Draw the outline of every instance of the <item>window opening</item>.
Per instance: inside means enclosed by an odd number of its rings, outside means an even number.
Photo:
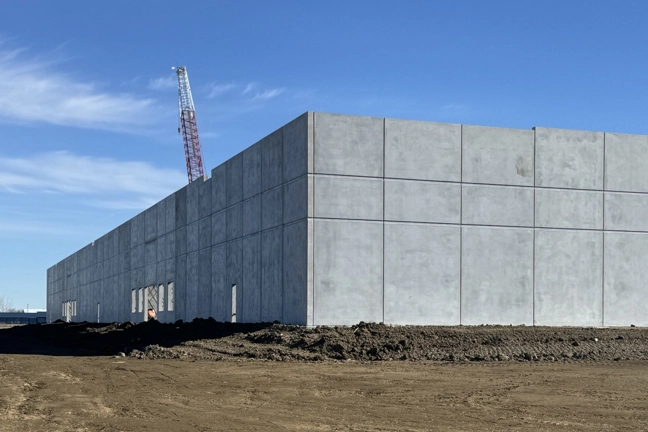
[[[162,312],[163,311],[165,310],[165,289],[164,284],[160,284],[159,286],[158,284],[158,311]]]
[[[131,302],[132,307],[131,308],[131,313],[136,313],[137,311],[137,291],[136,289],[132,289]]]
[[[175,296],[174,295],[174,282],[172,281],[168,283],[167,308],[168,311],[174,311]]]

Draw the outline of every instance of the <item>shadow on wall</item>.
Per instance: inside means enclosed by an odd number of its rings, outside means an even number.
[[[92,356],[115,355],[120,352],[128,353],[136,349],[142,349],[149,345],[157,345],[167,348],[182,344],[184,342],[202,339],[219,339],[238,334],[250,333],[270,327],[273,323],[222,323],[211,319],[198,319],[185,323],[181,321],[171,324],[163,324],[156,321],[152,321],[136,324],[130,322],[109,324],[101,323],[66,323],[60,320],[51,324],[17,326],[0,330],[0,354],[22,354],[64,356]]]

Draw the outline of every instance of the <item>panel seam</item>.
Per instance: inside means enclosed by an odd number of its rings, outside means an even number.
[[[602,187],[603,191],[602,193],[603,197],[602,204],[602,251],[602,258],[601,263],[602,267],[601,272],[601,311],[601,325],[605,326],[605,236],[605,215],[606,175],[606,133],[603,133],[603,182]]]
[[[462,325],[463,314],[462,313],[463,306],[462,302],[463,280],[463,123],[460,127],[460,179],[459,177],[460,185],[459,191],[460,195],[459,230],[459,325]]]

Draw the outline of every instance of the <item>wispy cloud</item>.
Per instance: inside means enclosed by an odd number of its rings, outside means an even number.
[[[186,182],[186,177],[181,171],[169,169],[158,168],[146,162],[134,161],[120,161],[113,159],[77,155],[64,151],[58,151],[39,154],[28,158],[0,158],[0,190],[12,193],[49,193],[86,195],[85,202],[96,207],[119,209],[145,208],[178,189]],[[34,174],[34,167],[38,168]]]
[[[247,84],[242,92],[243,95],[245,95],[249,93],[255,89],[258,85],[258,83],[254,82],[252,82]]]
[[[57,63],[34,56],[27,56],[28,51],[24,48],[6,49],[0,41],[0,121],[11,122],[41,122],[59,125],[114,130],[127,130],[146,125],[147,119],[156,118],[157,109],[153,99],[139,97],[131,94],[110,92],[91,82],[83,81],[56,70]]]
[[[266,90],[262,92],[257,92],[253,98],[253,101],[263,101],[271,99],[276,97],[280,95],[285,90],[282,88],[274,88],[276,89],[272,89]]]
[[[221,95],[235,89],[236,85],[232,83],[224,84],[220,84],[212,83],[208,85],[208,93],[206,97],[211,99]]]
[[[177,87],[177,80],[172,75],[167,77],[162,77],[154,79],[149,80],[148,88],[154,90],[167,90],[172,89]]]

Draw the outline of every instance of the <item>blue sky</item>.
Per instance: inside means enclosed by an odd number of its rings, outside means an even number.
[[[171,65],[187,65],[193,93],[206,166],[209,170],[307,110],[520,128],[543,126],[648,134],[648,73],[646,62],[648,2],[642,1],[358,1],[162,1],[69,1],[5,0],[0,3],[0,279],[0,294],[18,307],[45,307],[46,269],[186,183],[183,149],[177,130],[177,89]]]

